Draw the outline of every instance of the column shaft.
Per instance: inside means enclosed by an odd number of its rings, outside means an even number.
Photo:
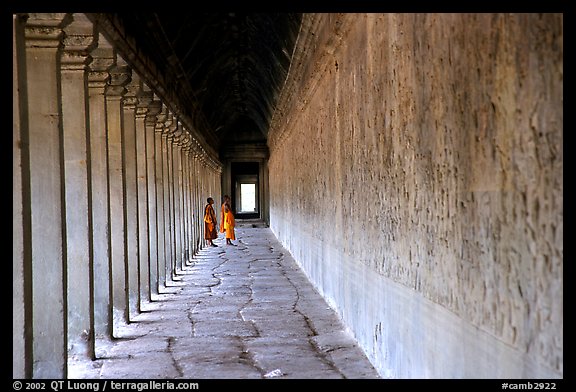
[[[175,271],[182,270],[183,264],[183,252],[182,231],[184,227],[182,217],[181,189],[182,183],[181,179],[180,156],[180,148],[177,143],[173,143],[173,156],[174,178],[174,214],[175,230],[174,228],[176,254],[175,255]]]
[[[191,190],[189,162],[189,155],[188,155],[187,147],[182,150],[182,178],[183,182],[182,187],[183,210],[184,224],[184,240],[185,256],[184,263],[189,264],[192,258],[191,233],[191,220],[192,216],[190,206],[190,194]]]
[[[177,148],[175,140],[172,138],[171,147],[171,160],[172,178],[173,184],[171,188],[172,211],[173,219],[172,231],[173,241],[172,239],[173,247],[173,263],[172,268],[174,275],[180,268],[181,252],[179,239],[180,217],[178,195],[178,189],[179,183],[178,178],[177,155]]]
[[[124,209],[126,224],[126,265],[127,269],[126,274],[126,278],[128,299],[128,321],[138,314],[140,306],[139,282],[140,274],[138,248],[138,206],[136,162],[136,90],[139,86],[137,81],[133,80],[127,87],[128,91],[124,97],[122,108],[124,118],[122,124],[122,151],[124,175],[124,191],[125,205]],[[136,74],[131,77],[137,79]]]
[[[149,240],[148,190],[147,175],[147,154],[145,117],[147,109],[138,108],[136,116],[136,127],[135,131],[136,143],[136,162],[137,184],[138,214],[138,230],[140,285],[139,289],[140,297],[140,302],[148,302],[151,300],[150,281],[150,263]]]
[[[172,264],[173,260],[171,226],[172,226],[170,209],[171,205],[170,196],[170,187],[171,183],[170,176],[170,156],[168,144],[169,144],[168,138],[164,135],[162,135],[162,157],[163,179],[163,195],[164,227],[163,225],[164,233],[165,258],[165,284],[167,284],[171,277]]]
[[[163,143],[161,130],[155,129],[154,137],[155,141],[155,148],[156,198],[157,235],[158,255],[158,282],[159,292],[162,292],[166,284],[166,258],[165,235],[165,229],[164,194],[164,189],[163,180],[164,182],[162,145]]]
[[[66,325],[67,305],[64,268],[66,259],[65,248],[63,194],[63,168],[62,157],[60,83],[60,41],[65,14],[30,14],[26,28],[26,90],[28,121],[28,173],[30,200],[30,242],[32,285],[31,290],[32,294],[31,325],[33,364],[32,378],[65,378],[67,364],[66,345]]]
[[[126,217],[124,160],[123,153],[123,112],[121,99],[125,91],[123,86],[127,83],[129,76],[126,67],[118,65],[111,70],[111,78],[106,90],[106,116],[107,120],[109,195],[110,199],[110,222],[112,293],[113,319],[113,336],[116,337],[121,326],[129,321],[128,315],[127,242]]]
[[[159,293],[159,285],[158,271],[159,259],[157,219],[157,209],[158,203],[157,199],[156,184],[158,180],[156,174],[156,150],[155,127],[156,119],[155,115],[149,113],[145,121],[146,143],[146,168],[147,184],[148,206],[148,219],[149,261],[151,298]]]
[[[89,169],[89,161],[87,140],[88,136],[88,106],[86,64],[89,60],[87,51],[94,41],[92,24],[81,14],[73,14],[74,21],[64,29],[66,33],[61,61],[61,86],[62,108],[63,145],[65,189],[67,277],[68,311],[68,350],[70,354],[83,354],[93,358],[93,345],[88,345],[89,332],[92,328],[91,321],[91,286],[92,254],[90,209],[91,205],[88,185]]]
[[[111,285],[110,258],[111,251],[110,246],[109,184],[108,179],[107,128],[106,119],[105,87],[109,77],[108,72],[114,61],[112,48],[108,45],[104,37],[100,35],[98,41],[98,47],[91,52],[93,60],[89,67],[88,79],[89,109],[89,150],[91,215],[92,227],[93,290],[92,294],[93,314],[93,336],[91,340],[97,349],[99,339],[112,337]]]
[[[176,247],[177,253],[176,252],[177,270],[181,270],[184,266],[185,251],[184,236],[184,212],[182,196],[182,149],[178,143],[174,152],[174,170],[176,177],[175,181],[176,187],[174,193],[174,202],[176,206]]]
[[[30,243],[29,178],[23,177],[23,174],[29,175],[28,161],[29,157],[27,120],[23,109],[27,106],[26,95],[26,58],[24,36],[25,16],[13,14],[13,167],[13,202],[12,206],[13,218],[13,278],[12,282],[13,304],[13,337],[12,342],[13,362],[13,378],[31,378],[32,357],[29,348],[32,339],[27,333],[30,320],[26,319],[26,312],[31,306],[31,293],[26,285],[30,286],[29,277],[31,264],[30,253]]]
[[[195,211],[198,218],[194,220],[195,226],[195,251],[198,252],[202,248],[203,240],[203,204],[202,199],[200,194],[201,178],[200,179],[199,161],[195,155],[193,161],[194,181],[194,191]]]

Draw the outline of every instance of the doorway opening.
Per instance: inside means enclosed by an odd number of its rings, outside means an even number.
[[[261,215],[260,199],[259,162],[232,162],[231,166],[232,194],[230,195],[232,200],[232,207],[237,219],[259,219]]]
[[[240,208],[239,213],[252,213],[257,212],[256,195],[256,183],[242,181],[240,184]]]

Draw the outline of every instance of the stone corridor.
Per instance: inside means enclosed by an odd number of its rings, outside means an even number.
[[[173,283],[151,301],[142,305],[142,312],[134,318],[134,322],[119,328],[118,340],[97,342],[96,347],[97,360],[91,361],[84,356],[69,359],[69,377],[83,379],[153,379],[186,378],[194,379],[295,378],[304,379],[379,378],[378,374],[334,312],[307,279],[288,252],[281,246],[269,228],[247,226],[237,228],[237,247],[226,246],[222,234],[216,242],[219,248],[204,248],[175,278]]]
[[[209,13],[173,8],[161,13],[135,9],[128,12],[96,13],[41,13],[12,11],[13,28],[12,373],[14,379],[294,378],[407,379],[563,379],[563,13],[260,13],[225,10]],[[212,197],[219,227],[224,195],[237,221],[238,247],[225,247],[221,232],[217,248],[206,249],[205,205]]]

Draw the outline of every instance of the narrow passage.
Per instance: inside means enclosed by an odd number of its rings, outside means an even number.
[[[143,304],[143,311],[133,323],[122,328],[122,337],[100,346],[96,361],[71,359],[69,363],[69,378],[169,379],[174,378],[207,379],[243,378],[379,378],[378,374],[334,312],[307,279],[288,252],[280,244],[268,228],[237,226],[237,247],[226,246],[221,234],[215,242],[219,247],[205,248],[194,258],[194,262],[177,276],[175,282],[151,302]]]

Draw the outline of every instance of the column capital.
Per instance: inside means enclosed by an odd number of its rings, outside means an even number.
[[[112,47],[101,33],[97,38],[97,45],[91,49],[90,54],[92,60],[88,65],[88,86],[94,88],[96,87],[105,88],[109,80],[110,76],[109,72],[108,72],[115,63],[115,55]]]
[[[156,119],[155,131],[162,134],[164,133],[165,124],[164,124],[167,118],[168,110],[167,112],[167,108],[162,102],[161,105],[161,109],[159,113],[157,114]]]
[[[194,138],[192,138],[191,149],[194,155],[194,157],[200,160],[203,156],[199,142]]]
[[[168,111],[166,118],[164,122],[164,133],[168,139],[172,140],[174,136],[174,133],[177,127],[177,121],[175,117],[172,112]]]
[[[183,137],[185,133],[183,129],[183,125],[180,120],[176,120],[176,126],[173,135],[174,144],[175,143],[180,147],[182,148],[182,143]]]
[[[137,95],[140,89],[140,79],[137,74],[133,72],[130,82],[126,86],[126,93],[123,98],[124,107],[130,109],[135,110],[137,102]]]
[[[136,118],[140,118],[145,119],[147,115],[148,111],[148,107],[146,106],[139,106],[139,104],[137,100],[135,114],[136,112]],[[138,101],[138,98],[137,99]]]
[[[72,17],[71,14],[63,13],[28,13],[25,28],[26,48],[60,48],[63,34],[62,29],[72,21]]]
[[[91,61],[90,52],[92,48],[96,46],[97,42],[95,38],[94,24],[85,16],[85,14],[72,14],[73,21],[63,29],[65,33],[63,39],[63,50],[61,60],[62,70],[82,70],[86,69],[86,65]]]
[[[112,97],[121,98],[127,91],[125,87],[131,80],[131,71],[130,67],[126,64],[122,58],[118,56],[116,61],[116,65],[112,66],[109,72],[110,78],[106,87],[106,96]]]
[[[149,106],[153,100],[153,94],[151,90],[140,80],[140,87],[136,94],[137,103],[136,104],[136,117],[146,117],[149,110]]]
[[[161,112],[162,108],[162,102],[159,100],[155,100],[153,94],[152,96],[152,101],[148,104],[147,109],[148,107],[148,111],[146,115],[146,125],[156,127],[158,114]]]
[[[187,153],[189,153],[191,149],[191,143],[192,139],[190,133],[184,128],[183,127],[183,132],[180,138],[180,144],[183,150]]]

